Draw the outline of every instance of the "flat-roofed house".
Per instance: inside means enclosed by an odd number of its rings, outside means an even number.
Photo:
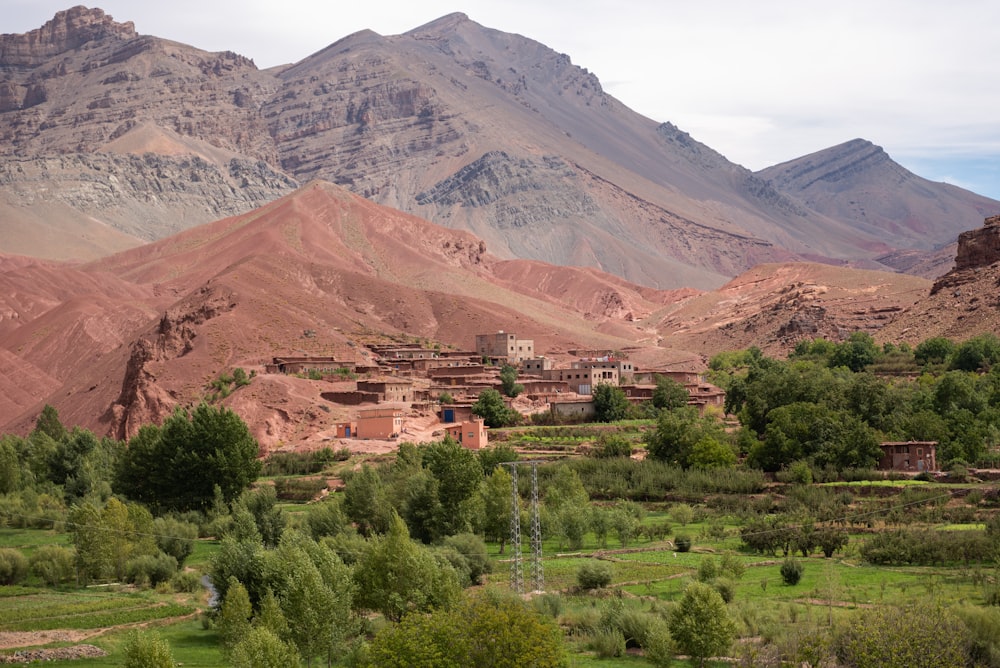
[[[913,472],[934,472],[939,470],[936,460],[936,448],[938,444],[936,441],[908,441],[906,442],[884,442],[880,444],[882,453],[879,463],[878,468],[882,470],[889,470]]]
[[[475,418],[474,419],[455,423],[447,424],[444,429],[450,437],[467,449],[473,450],[477,450],[487,445],[487,428],[482,418]]]
[[[518,339],[515,334],[502,331],[492,334],[476,334],[475,343],[476,351],[480,356],[492,359],[504,359],[512,363],[517,363],[534,357],[534,344],[533,340]]]
[[[364,409],[359,412],[357,423],[357,438],[370,439],[389,439],[397,436],[402,432],[403,422],[403,411],[398,408],[378,408]]]

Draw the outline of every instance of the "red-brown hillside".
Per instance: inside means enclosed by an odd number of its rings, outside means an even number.
[[[158,421],[176,405],[198,401],[208,393],[208,383],[235,366],[258,370],[271,356],[299,352],[358,356],[364,341],[400,335],[425,337],[464,349],[471,349],[475,334],[505,328],[534,338],[538,348],[626,348],[647,336],[634,325],[606,327],[609,321],[626,321],[622,308],[640,318],[670,302],[674,295],[640,287],[595,271],[498,260],[488,254],[483,243],[467,232],[450,230],[373,203],[332,184],[316,182],[259,210],[195,228],[170,238],[79,267],[19,263],[2,277],[9,287],[7,309],[22,315],[0,338],[6,374],[31,372],[30,393],[6,382],[0,425],[24,432],[44,401],[56,406],[66,421],[124,437],[146,421]],[[253,427],[266,446],[299,437],[311,420],[328,423],[338,416],[313,410],[319,387],[311,381],[260,376],[230,401],[253,405]],[[552,289],[538,290],[542,275]]]

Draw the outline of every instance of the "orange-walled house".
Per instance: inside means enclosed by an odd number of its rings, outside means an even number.
[[[478,450],[487,445],[487,429],[482,419],[475,419],[470,421],[466,421],[446,425],[445,430],[450,437],[467,449],[474,450]]]
[[[356,430],[356,437],[366,439],[388,439],[397,436],[402,432],[403,420],[403,410],[391,408],[372,408],[359,411]]]

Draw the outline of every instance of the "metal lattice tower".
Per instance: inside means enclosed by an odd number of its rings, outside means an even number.
[[[522,565],[520,519],[520,509],[518,489],[518,477],[517,466],[513,464],[510,468],[512,480],[510,528],[511,534],[510,539],[512,558],[510,576],[511,588],[518,593],[523,593],[524,586]]]
[[[544,591],[544,576],[542,560],[542,541],[538,492],[537,461],[532,466],[531,544],[532,550],[532,579],[533,591],[539,592]]]
[[[510,468],[512,480],[511,497],[511,518],[510,522],[512,555],[510,576],[512,589],[518,593],[524,593],[524,577],[521,547],[520,512],[517,465],[530,465],[532,470],[531,507],[531,547],[532,553],[531,574],[533,591],[544,591],[544,575],[542,559],[542,539],[540,518],[537,471],[538,461],[505,462],[503,465]]]

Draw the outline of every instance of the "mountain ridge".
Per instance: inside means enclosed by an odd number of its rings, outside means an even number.
[[[721,156],[671,124],[644,118],[605,92],[596,75],[574,65],[569,57],[529,38],[488,28],[457,12],[397,35],[384,37],[367,29],[342,38],[299,62],[262,71],[249,58],[230,52],[214,53],[138,33],[130,23],[117,23],[101,10],[79,7],[57,14],[52,28],[1,38],[11,56],[0,58],[0,99],[11,100],[0,114],[0,156],[5,162],[49,160],[55,155],[79,155],[26,198],[27,181],[0,183],[0,201],[9,200],[12,221],[26,231],[60,202],[77,221],[91,219],[140,241],[161,238],[187,226],[246,211],[319,177],[381,203],[479,236],[498,256],[604,268],[656,288],[717,287],[756,263],[804,259],[871,267],[910,249],[894,246],[895,236],[879,227],[814,211],[799,197]],[[118,209],[93,206],[108,177],[80,153],[155,155],[163,169],[162,183],[125,183],[116,193]],[[491,197],[442,199],[433,195],[454,182]],[[48,46],[38,46],[42,32],[66,51],[53,60]],[[148,195],[166,184],[175,192],[168,203]],[[0,251],[32,252],[27,243],[9,249],[0,240]],[[951,221],[955,233],[980,223]],[[709,236],[715,253],[696,250]],[[57,257],[81,257],[64,249]]]

